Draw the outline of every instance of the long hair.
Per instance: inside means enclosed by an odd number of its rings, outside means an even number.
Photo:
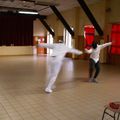
[[[97,43],[94,41],[92,44],[92,48],[95,49],[97,48]]]

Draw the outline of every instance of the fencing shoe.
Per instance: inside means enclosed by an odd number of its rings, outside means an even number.
[[[93,78],[89,78],[89,82],[93,82]]]
[[[46,88],[45,91],[47,93],[52,93],[52,90],[48,88]]]
[[[98,83],[97,79],[94,78],[93,81],[94,83]]]

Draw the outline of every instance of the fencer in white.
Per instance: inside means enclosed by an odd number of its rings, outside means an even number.
[[[52,44],[42,43],[38,45],[38,47],[42,47],[46,48],[53,49],[53,54],[52,52],[51,56],[49,60],[48,71],[48,79],[49,79],[46,89],[45,87],[45,91],[48,93],[51,93],[52,91],[53,86],[54,88],[54,84],[60,71],[63,61],[64,57],[65,57],[66,53],[71,53],[79,55],[83,54],[82,53],[82,51],[72,48],[67,47],[64,43],[56,43]]]

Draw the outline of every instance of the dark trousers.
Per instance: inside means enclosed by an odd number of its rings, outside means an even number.
[[[96,64],[94,60],[90,58],[89,61],[89,76],[90,78],[94,77],[92,78],[97,78],[98,75],[100,71],[100,65],[99,60]],[[95,72],[93,76],[93,74],[95,68]]]

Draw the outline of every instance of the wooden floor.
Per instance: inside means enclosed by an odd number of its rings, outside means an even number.
[[[11,56],[9,57],[0,57],[0,120],[101,120],[103,111],[104,109],[104,105],[112,101],[120,101],[120,67],[118,66],[102,64],[101,67],[101,72],[98,79],[100,83],[91,83],[87,82],[88,72],[88,61],[65,59],[63,66],[57,80],[56,84],[56,88],[51,95],[44,92],[44,88],[47,77],[47,57],[43,56]],[[112,120],[108,117],[106,117],[106,120]]]

